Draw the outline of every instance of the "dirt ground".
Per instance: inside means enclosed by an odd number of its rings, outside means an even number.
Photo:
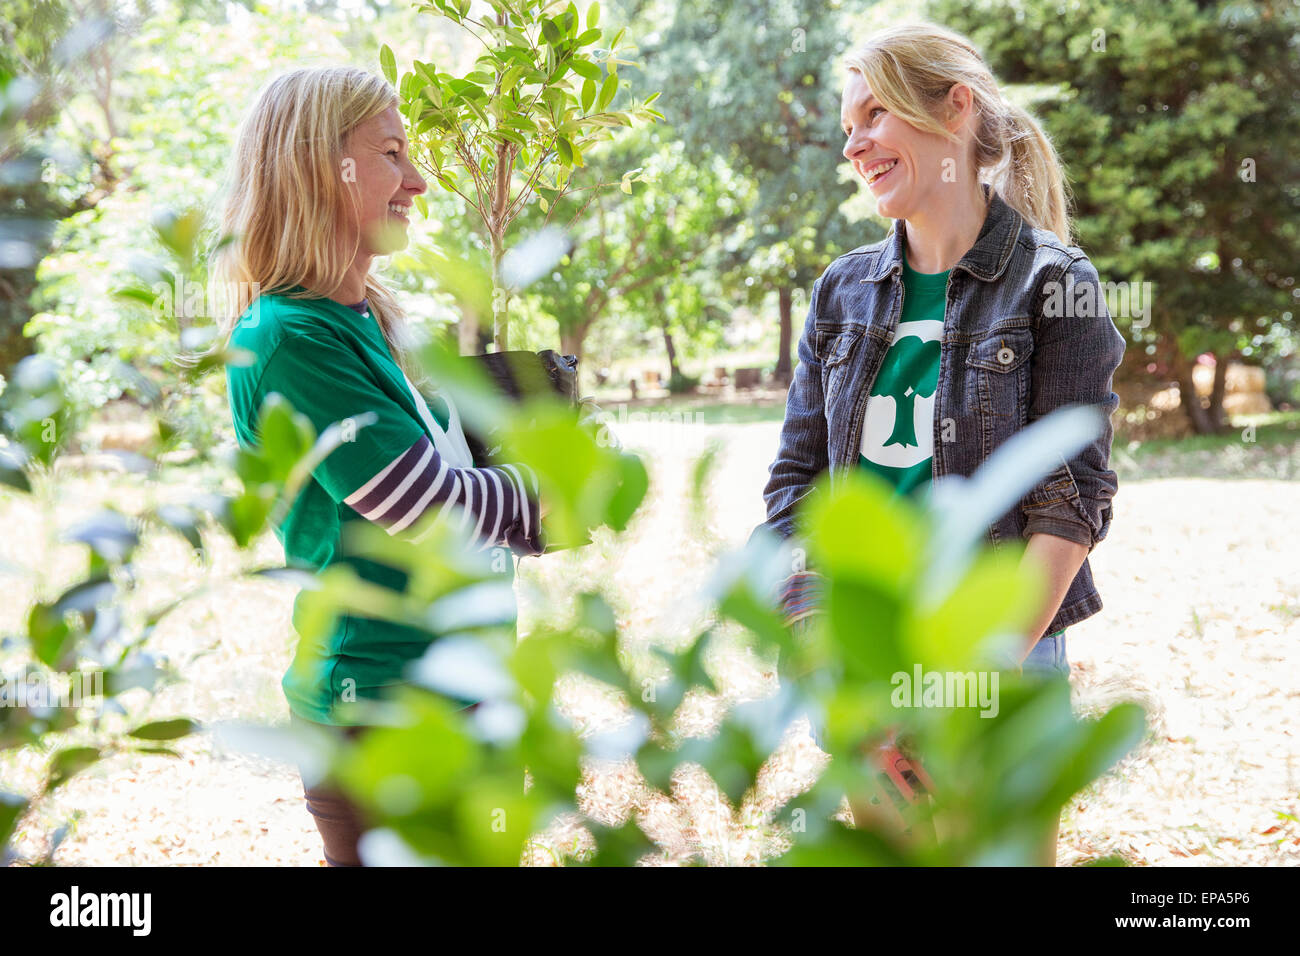
[[[1124,698],[1147,706],[1154,731],[1115,771],[1075,797],[1063,815],[1058,858],[1066,866],[1117,853],[1134,865],[1300,864],[1300,750],[1295,727],[1300,708],[1300,668],[1286,659],[1300,637],[1300,523],[1295,497],[1300,445],[1268,452],[1247,447],[1225,467],[1221,453],[1165,471],[1227,477],[1152,477],[1163,469],[1116,453],[1121,482],[1111,533],[1091,558],[1106,609],[1068,632],[1076,706],[1084,714]],[[323,865],[320,844],[294,766],[230,750],[207,731],[181,744],[181,757],[125,756],[106,761],[75,779],[27,820],[16,843],[22,854],[38,854],[53,827],[70,824],[54,860],[61,865]],[[621,623],[632,642],[684,638],[706,612],[692,597],[715,549],[740,545],[762,517],[761,489],[776,445],[777,423],[734,424],[630,424],[619,430],[627,444],[645,451],[653,473],[652,499],[621,547],[605,541],[575,554],[523,562],[520,582],[522,631],[540,606],[532,589],[600,581],[622,594]],[[183,712],[210,724],[233,720],[283,722],[288,718],[278,681],[291,655],[290,587],[267,581],[242,581],[196,599],[160,626],[153,641],[184,677],[156,698],[151,713],[159,718]],[[672,864],[693,855],[715,864],[757,863],[767,850],[764,821],[815,777],[825,758],[796,726],[741,808],[729,808],[704,774],[684,773],[672,794],[644,794],[627,767],[593,768],[579,794],[582,811],[609,823],[633,813],[665,852],[652,862]],[[19,573],[38,542],[92,508],[105,479],[71,478],[56,517],[1,498],[0,573],[5,573],[0,632],[15,628],[34,586],[47,588],[75,573],[70,551],[56,548],[39,568]],[[158,536],[145,544],[151,604],[201,580],[201,569],[175,540]],[[706,729],[729,702],[770,691],[775,676],[739,652],[727,667],[724,699],[695,698],[686,721]],[[686,499],[689,463],[713,440],[722,446],[709,492],[710,534],[691,537]],[[611,719],[610,708],[577,683],[564,687],[565,709],[588,724]],[[533,862],[544,864],[583,837],[577,821],[562,821],[540,840]],[[0,764],[7,786],[21,788],[34,781],[38,757],[28,753]],[[274,564],[283,556],[269,535],[259,546],[255,563]],[[217,570],[233,570],[234,553],[216,553]]]

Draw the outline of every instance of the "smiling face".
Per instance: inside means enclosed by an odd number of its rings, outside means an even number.
[[[956,143],[944,136],[917,128],[885,108],[873,95],[861,73],[852,70],[842,96],[841,124],[847,138],[843,153],[864,180],[875,197],[880,214],[891,219],[912,219],[918,214],[938,210],[952,198],[952,184],[969,178],[968,147],[963,137]],[[963,129],[970,114],[970,90],[958,84],[949,94],[949,105],[954,111],[954,118],[948,128],[955,130]]]
[[[349,244],[359,237],[357,256],[385,255],[405,247],[413,197],[424,192],[428,187],[410,160],[405,132],[396,108],[391,107],[358,125],[345,139],[343,148],[345,185],[353,195],[345,200],[343,216],[345,237]]]

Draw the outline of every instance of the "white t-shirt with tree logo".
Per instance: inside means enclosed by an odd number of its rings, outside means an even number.
[[[948,272],[933,274],[917,273],[904,264],[904,301],[900,320],[868,398],[865,411],[859,465],[889,482],[899,494],[921,494],[928,488],[932,477],[934,404],[937,384]]]

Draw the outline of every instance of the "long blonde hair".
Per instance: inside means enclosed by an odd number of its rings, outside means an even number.
[[[274,292],[288,295],[295,285],[309,290],[296,296],[326,297],[337,288],[355,257],[356,247],[348,251],[335,241],[339,211],[357,198],[344,184],[342,150],[346,136],[360,124],[398,103],[397,93],[382,79],[362,69],[344,66],[299,69],[277,77],[263,90],[238,132],[220,224],[221,242],[211,259],[211,278],[229,305],[218,318],[218,341],[225,346],[238,321],[256,295]],[[393,294],[372,274],[366,277],[364,288],[368,306],[399,366],[418,384],[422,377],[410,356],[411,335],[404,314]]]
[[[894,26],[873,35],[865,45],[846,56],[845,67],[862,75],[872,93],[884,107],[916,128],[956,140],[936,117],[952,85],[962,83],[971,89],[975,116],[974,160],[977,172],[1032,226],[1054,232],[1065,244],[1071,243],[1071,226],[1065,180],[1058,155],[1047,135],[1028,112],[1004,100],[992,73],[970,41],[959,34],[926,22]]]

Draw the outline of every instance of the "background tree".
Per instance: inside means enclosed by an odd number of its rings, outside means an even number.
[[[1037,106],[1069,170],[1076,201],[1078,239],[1107,281],[1154,283],[1150,322],[1121,314],[1115,320],[1147,354],[1164,363],[1178,383],[1183,409],[1199,434],[1224,429],[1224,376],[1231,357],[1256,355],[1271,342],[1286,340],[1275,328],[1294,329],[1300,238],[1300,47],[1295,43],[1300,17],[1293,3],[1081,0],[1063,12],[1056,2],[987,0],[967,4],[942,0],[930,5],[931,18],[970,35],[1000,78],[1010,82],[1048,84],[1053,92]],[[1192,379],[1193,357],[1208,350],[1216,358],[1216,378],[1208,408],[1197,398]]]
[[[713,244],[680,269],[668,273],[655,283],[631,290],[623,298],[621,320],[627,325],[640,328],[648,335],[662,340],[669,369],[669,391],[684,391],[694,387],[697,381],[683,371],[682,359],[718,346],[728,328],[735,307],[734,298],[726,288],[725,279],[717,265],[723,254],[716,246],[717,235],[712,237]]]
[[[776,379],[790,381],[793,290],[808,287],[839,252],[878,239],[884,232],[872,222],[850,225],[839,209],[857,188],[844,174],[838,106],[842,80],[840,58],[848,42],[838,3],[825,0],[745,0],[718,6],[701,0],[683,0],[668,11],[644,2],[627,4],[628,15],[672,17],[657,42],[645,45],[646,82],[664,93],[671,106],[668,119],[680,133],[693,163],[714,155],[754,181],[758,196],[749,211],[752,240],[733,250],[729,269],[740,287],[752,292],[776,292],[780,326]]]
[[[0,374],[35,349],[23,330],[32,313],[31,298],[37,286],[36,266],[50,248],[54,222],[93,206],[120,180],[112,141],[117,132],[111,90],[124,44],[110,7],[96,0],[5,0],[0,5],[0,111],[4,117],[0,156],[5,172],[0,185],[0,315]],[[88,93],[92,109],[78,116],[59,108],[79,93]],[[59,122],[75,125],[80,137],[56,147],[53,132]],[[83,165],[87,172],[72,186],[66,181]]]
[[[182,211],[202,207],[189,222],[215,236],[202,212],[214,208],[238,122],[262,85],[292,62],[313,58],[347,61],[349,51],[329,32],[303,31],[301,12],[265,13],[256,27],[192,16],[182,4],[157,8],[149,17],[123,26],[107,107],[94,92],[82,92],[70,101],[50,135],[56,150],[92,156],[101,152],[94,144],[107,115],[115,117],[111,150],[116,186],[106,187],[98,163],[87,157],[54,180],[60,194],[94,197],[67,211],[54,231],[48,255],[40,264],[27,333],[39,339],[39,351],[57,364],[74,418],[84,421],[105,404],[127,395],[142,403],[144,393],[177,391],[189,397],[174,410],[174,424],[191,447],[212,444],[226,419],[224,385],[209,379],[191,382],[178,374],[174,359],[182,330],[212,328],[211,303],[204,298],[173,327],[170,309],[141,308],[141,295],[119,296],[123,288],[140,288],[139,267],[142,258],[166,263],[174,253],[148,225]],[[165,265],[143,287],[156,300],[155,282],[166,287],[174,301],[176,288]],[[188,278],[203,281],[201,251]],[[185,65],[201,60],[206,66],[200,73]]]
[[[586,171],[597,184],[593,191],[574,190],[545,219],[565,225],[573,240],[573,248],[533,291],[539,308],[555,317],[560,327],[562,352],[581,356],[589,330],[615,313],[631,324],[643,323],[663,337],[673,373],[677,371],[669,314],[681,299],[709,281],[703,274],[716,256],[717,241],[743,219],[743,211],[730,189],[732,179],[724,165],[711,158],[702,167],[690,162],[684,147],[667,128],[658,128],[630,136],[591,157]],[[716,320],[719,314],[698,301],[690,306],[701,310],[678,329],[697,328],[697,320]],[[598,188],[617,181],[619,189]],[[683,319],[691,309],[682,308]]]

